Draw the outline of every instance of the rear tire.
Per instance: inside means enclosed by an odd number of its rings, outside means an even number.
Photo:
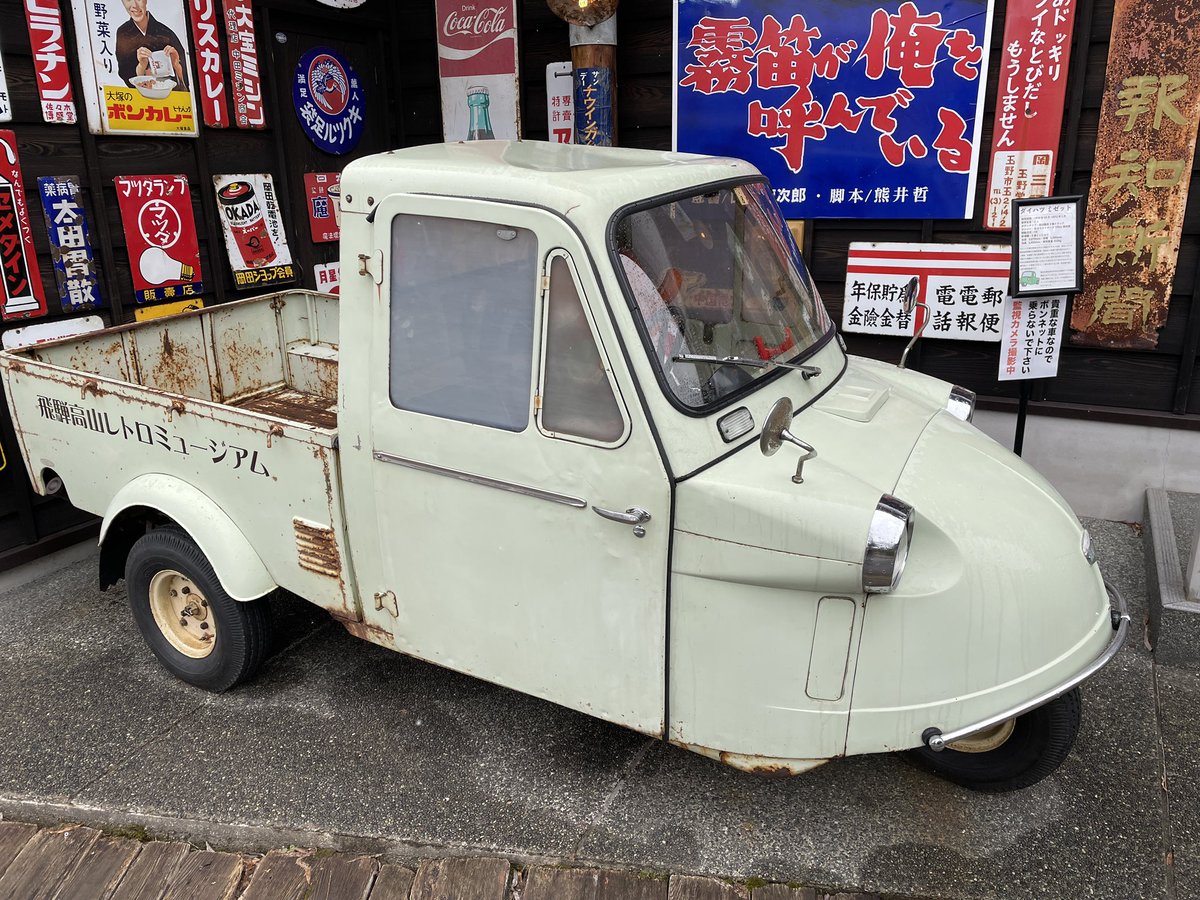
[[[270,639],[269,601],[266,597],[244,603],[233,599],[223,589],[209,561],[193,540],[180,529],[165,526],[147,533],[135,542],[126,561],[125,574],[132,616],[147,644],[165,667],[183,681],[213,692],[222,692],[253,678],[263,661]]]
[[[979,736],[972,736],[939,752],[923,747],[907,752],[910,761],[954,783],[975,791],[995,793],[1017,790],[1035,784],[1056,770],[1069,754],[1079,730],[1081,715],[1080,689],[1076,688],[1046,704]]]

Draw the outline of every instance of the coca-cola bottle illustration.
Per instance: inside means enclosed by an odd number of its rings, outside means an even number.
[[[489,110],[490,102],[490,94],[487,86],[472,86],[467,88],[467,96],[470,118],[467,140],[490,140],[494,139]]]

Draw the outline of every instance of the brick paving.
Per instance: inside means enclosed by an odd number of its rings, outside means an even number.
[[[550,866],[514,867],[507,858],[461,857],[417,861],[408,866],[381,861],[374,857],[295,849],[274,850],[264,856],[196,849],[187,843],[139,840],[78,825],[49,828],[14,822],[0,822],[0,900],[880,900],[877,895],[828,893],[794,885],[728,882],[707,877]]]

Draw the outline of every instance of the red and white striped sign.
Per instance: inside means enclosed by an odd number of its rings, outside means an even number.
[[[1011,251],[1008,245],[872,243],[858,242],[850,244],[842,322],[843,331],[910,336],[923,320],[926,312],[918,306],[912,315],[904,314],[901,304],[904,286],[915,275],[918,279],[918,299],[926,303],[931,318],[924,337],[995,342],[1001,340],[1001,319],[1009,278]]]

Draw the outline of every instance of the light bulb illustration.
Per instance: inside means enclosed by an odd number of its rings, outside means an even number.
[[[169,281],[191,281],[195,275],[192,267],[170,257],[161,247],[151,246],[144,251],[139,260],[139,269],[142,276],[151,284],[162,284]]]

